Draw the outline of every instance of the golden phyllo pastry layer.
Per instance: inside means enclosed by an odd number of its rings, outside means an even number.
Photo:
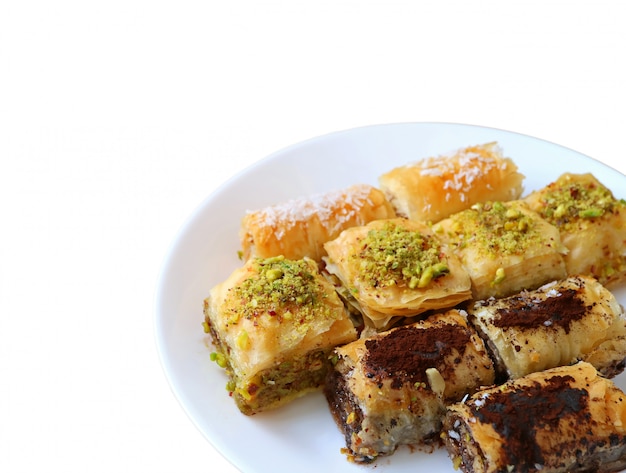
[[[467,322],[463,312],[453,309],[443,314],[435,315],[425,320],[366,337],[337,348],[334,353],[334,367],[329,374],[325,389],[326,396],[335,420],[345,436],[348,457],[357,462],[370,462],[382,455],[391,455],[400,445],[415,445],[427,442],[438,436],[446,404],[460,400],[463,396],[476,390],[479,386],[494,383],[494,368],[481,339]]]
[[[562,365],[567,365],[580,360],[588,361],[606,376],[614,376],[623,370],[626,357],[626,319],[623,310],[614,295],[593,278],[582,276],[572,276],[562,281],[550,283],[536,290],[523,292],[506,298],[480,301],[468,309],[470,320],[487,341],[497,360],[502,373],[510,378],[516,378],[534,372]]]
[[[399,215],[414,220],[429,222],[436,222],[452,214],[465,209],[478,202],[513,200],[519,198],[523,190],[523,176],[510,158],[504,157],[497,143],[493,142],[485,144],[465,147],[443,155],[428,158],[392,169],[379,177],[379,186],[385,193]]]
[[[449,406],[444,422],[442,435],[455,467],[465,473],[541,472],[548,473],[618,472],[626,466],[626,411],[625,394],[610,381],[600,376],[591,364],[581,362],[574,365],[555,368],[526,376],[499,386],[477,392],[466,401]]]
[[[381,191],[369,185],[361,184],[342,189],[290,200],[248,213],[243,217],[240,232],[243,260],[253,257],[271,257],[281,255],[291,259],[311,258],[319,262],[325,254],[323,244],[339,235],[341,231],[352,226],[363,225],[373,220],[395,217],[395,212]]]
[[[336,346],[356,339],[356,330],[334,288],[318,272],[317,264],[309,259],[291,260],[282,257],[266,258],[252,258],[223,282],[213,288],[204,303],[205,329],[211,334],[217,350],[212,356],[226,371],[229,377],[228,388],[243,414],[252,414],[277,407],[308,392],[321,388],[328,366],[328,353]]]
[[[615,198],[610,190],[591,174],[579,174],[565,173],[555,181],[525,198],[530,207],[559,229],[562,242],[568,249],[565,259],[568,274],[589,274],[605,285],[623,280],[626,276],[626,202]]]
[[[367,324],[381,331],[387,328],[396,317],[413,317],[429,310],[450,308],[471,297],[471,285],[469,277],[459,260],[426,224],[402,218],[373,221],[366,225],[347,229],[335,239],[324,244],[328,255],[326,259],[326,270],[339,279],[348,297],[352,299],[363,315]]]
[[[434,233],[449,244],[451,249],[460,259],[471,277],[473,298],[477,300],[510,295],[525,289],[534,289],[545,283],[567,277],[563,255],[567,251],[560,239],[559,231],[533,211],[521,200],[507,202],[489,202],[474,205],[470,208],[446,218],[433,226]]]

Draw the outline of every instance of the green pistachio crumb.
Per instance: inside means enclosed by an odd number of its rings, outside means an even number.
[[[221,353],[213,352],[210,355],[210,360],[215,362],[220,368],[226,368],[228,363],[227,364],[227,359],[225,355]]]
[[[372,287],[390,287],[396,285],[403,285],[411,289],[424,288],[435,279],[449,272],[440,244],[434,237],[404,227],[393,222],[387,222],[383,227],[370,230],[361,243],[361,249],[352,256],[358,258],[363,280]]]
[[[506,276],[504,268],[501,267],[496,270],[495,276],[492,282],[492,285],[500,284],[501,283],[505,280]]]
[[[573,182],[561,184],[558,180],[554,185],[547,188],[542,198],[542,206],[539,210],[540,215],[554,225],[565,230],[575,229],[576,222],[580,219],[589,219],[600,218],[616,211],[617,207],[624,206],[626,202],[622,199],[618,200],[614,198],[610,190],[604,187],[593,183]]]
[[[228,322],[235,323],[242,317],[249,319],[266,315],[280,321],[287,319],[292,321],[294,312],[305,321],[316,313],[318,317],[330,311],[324,305],[319,303],[325,298],[325,289],[315,275],[316,267],[308,260],[292,260],[280,256],[268,258],[258,258],[253,262],[256,266],[256,274],[245,280],[234,289],[239,304]]]
[[[594,218],[602,216],[604,212],[602,209],[596,207],[592,207],[584,210],[579,211],[579,215],[583,218]]]
[[[469,210],[460,212],[452,217],[452,227],[454,244],[461,249],[471,245],[476,245],[484,250],[490,256],[500,255],[517,254],[524,252],[531,245],[536,244],[541,235],[536,229],[536,223],[532,216],[511,203],[492,202],[474,204]]]

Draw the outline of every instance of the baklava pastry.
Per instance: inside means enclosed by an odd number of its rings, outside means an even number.
[[[253,258],[237,269],[223,282],[214,287],[204,302],[205,332],[210,333],[216,349],[210,357],[225,369],[229,378],[227,387],[241,412],[250,415],[278,407],[308,392],[321,389],[329,366],[328,355],[334,347],[355,340],[357,334],[344,306],[331,284],[319,274],[317,264],[311,259],[291,260],[281,257]]]
[[[243,217],[240,230],[241,256],[244,261],[253,256],[265,258],[282,255],[290,259],[299,259],[307,257],[319,262],[325,254],[323,244],[339,235],[341,231],[352,226],[363,225],[373,220],[395,217],[395,211],[380,189],[364,184],[358,184],[345,189],[294,199],[258,210],[249,212]]]
[[[559,367],[526,376],[504,384],[477,392],[466,401],[449,406],[443,425],[442,437],[455,467],[465,473],[495,473],[524,472],[559,473],[616,472],[626,468],[626,395],[609,380],[599,375],[591,364],[580,362],[574,365]]]
[[[563,281],[550,283],[536,290],[523,292],[506,298],[480,301],[468,308],[469,319],[485,339],[496,359],[500,374],[508,378],[517,378],[533,372],[574,363],[580,360],[591,362],[605,377],[612,377],[623,371],[626,358],[626,319],[622,308],[612,293],[594,279],[586,276],[572,276]]]
[[[524,289],[534,289],[548,282],[565,278],[567,274],[563,256],[567,250],[561,242],[558,229],[543,219],[520,200],[505,202],[491,202],[476,204],[433,225],[433,229],[437,236],[448,242],[453,252],[458,255],[471,278],[473,298],[478,300],[493,297],[502,297],[516,293]]]
[[[455,213],[465,209],[478,202],[515,200],[521,196],[524,177],[510,158],[503,156],[501,147],[495,142],[458,149],[450,153],[428,158],[393,169],[379,177],[379,186],[396,210],[398,215],[414,220],[429,222],[435,222]]]
[[[333,357],[334,367],[329,373],[324,390],[332,415],[345,437],[347,459],[359,463],[370,463],[380,456],[391,455],[400,445],[421,445],[438,439],[446,405],[457,401],[484,385],[490,385],[494,380],[494,367],[481,339],[467,322],[463,312],[452,310],[409,325],[402,326],[358,340],[335,349]]]
[[[353,227],[344,231],[335,239],[324,244],[329,257],[325,258],[327,272],[339,278],[347,296],[363,315],[366,325],[381,331],[386,329],[399,317],[412,317],[434,309],[447,309],[471,298],[471,285],[469,277],[459,260],[433,233],[426,224],[402,218],[372,221],[365,226]]]
[[[568,274],[589,274],[605,285],[624,280],[626,276],[626,202],[615,198],[610,190],[589,173],[583,174],[566,173],[545,187],[532,193],[525,198],[530,207],[559,229],[563,244],[569,249],[564,258]]]

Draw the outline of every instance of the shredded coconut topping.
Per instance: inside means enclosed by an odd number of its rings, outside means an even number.
[[[407,165],[407,167],[419,166],[421,176],[430,176],[445,179],[442,190],[453,191],[459,195],[462,202],[466,200],[465,192],[471,191],[475,181],[495,171],[505,171],[509,165],[507,161],[503,162],[490,156],[486,156],[470,148],[463,148],[450,153],[424,159],[420,161]],[[502,150],[499,146],[495,146],[494,155],[500,155]],[[445,200],[449,200],[450,192],[447,193]]]
[[[371,186],[363,184],[353,186],[347,190],[338,190],[325,193],[320,193],[289,200],[279,204],[273,205],[257,211],[261,223],[276,229],[275,236],[279,240],[283,237],[285,232],[299,223],[304,222],[312,218],[317,217],[322,225],[331,233],[341,228],[343,224],[356,216],[365,204],[374,205],[369,198],[371,191]]]
[[[554,289],[550,289],[546,294],[547,297],[560,297],[562,294],[560,292],[553,288]]]

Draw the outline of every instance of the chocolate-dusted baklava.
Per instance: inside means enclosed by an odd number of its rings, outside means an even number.
[[[622,280],[626,277],[626,202],[615,198],[610,190],[590,173],[582,174],[565,173],[556,180],[543,188],[532,193],[524,199],[530,207],[559,229],[562,242],[569,249],[564,258],[568,274],[587,274],[596,278],[605,285]]]
[[[563,256],[567,249],[561,242],[558,229],[543,219],[521,200],[506,202],[491,202],[476,204],[468,209],[452,215],[432,226],[436,235],[448,243],[454,253],[458,255],[471,278],[473,299],[485,299],[491,297],[503,297],[525,289],[534,289],[545,283],[566,277],[566,269]]]
[[[435,222],[480,202],[513,200],[521,197],[524,177],[510,158],[504,156],[501,147],[495,142],[460,148],[449,153],[427,158],[392,169],[379,177],[379,185],[400,216],[423,222]]]
[[[268,258],[252,258],[242,267],[237,269],[223,282],[214,287],[204,302],[205,331],[211,334],[216,349],[211,356],[226,372],[229,378],[227,386],[240,410],[249,415],[275,408],[310,391],[321,389],[329,366],[328,355],[334,347],[357,339],[356,330],[342,302],[331,284],[319,274],[317,264],[311,259],[291,260],[281,257]]]
[[[357,184],[344,189],[321,193],[290,200],[247,213],[242,219],[240,231],[240,239],[242,250],[242,259],[246,260],[251,257],[271,257],[281,255],[290,259],[299,259],[308,257],[319,262],[325,254],[323,244],[339,235],[341,231],[352,226],[363,225],[373,220],[395,217],[395,211],[380,189],[364,184]]]
[[[346,290],[345,294],[363,314],[366,324],[385,331],[398,318],[415,316],[430,310],[451,308],[471,297],[471,285],[469,276],[459,260],[439,238],[433,233],[428,225],[402,218],[372,221],[367,225],[350,228],[344,231],[335,239],[324,245],[329,257],[325,258],[327,272],[337,277]]]
[[[593,278],[585,276],[572,276],[564,280],[547,284],[537,290],[527,291],[505,298],[480,301],[468,308],[469,319],[486,341],[497,361],[500,373],[509,378],[516,378],[534,372],[582,360],[590,362],[605,376],[612,377],[623,371],[626,358],[626,319],[623,309],[613,294]]]
[[[333,356],[334,367],[329,373],[325,388],[325,393],[333,416],[345,437],[348,458],[359,463],[370,463],[380,456],[392,454],[400,445],[419,445],[438,438],[446,405],[461,399],[481,386],[493,383],[495,374],[492,362],[481,339],[467,322],[463,312],[454,309],[412,324],[402,326],[355,341],[335,349]]]
[[[626,395],[609,380],[599,375],[592,365],[584,362],[531,374],[504,384],[479,391],[465,401],[451,405],[444,419],[442,436],[455,468],[465,473],[504,473],[513,472],[542,473],[604,473],[620,471],[626,467]]]

